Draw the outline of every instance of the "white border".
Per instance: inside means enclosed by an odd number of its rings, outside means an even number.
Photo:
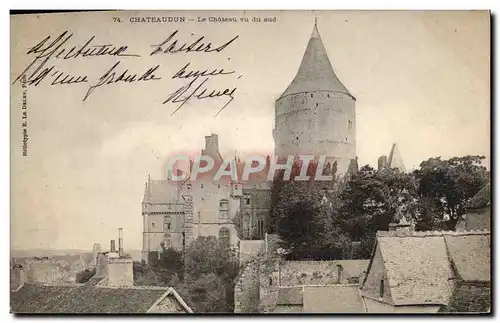
[[[5,45],[10,43],[10,21],[7,9],[35,9],[53,10],[58,8],[71,9],[164,9],[191,9],[300,9],[308,10],[313,9],[407,9],[418,10],[441,9],[445,10],[454,9],[491,9],[493,14],[498,13],[499,0],[454,1],[434,0],[392,1],[386,1],[352,0],[340,2],[322,1],[273,1],[269,0],[261,1],[257,0],[235,1],[192,1],[186,0],[175,2],[154,0],[128,1],[104,1],[100,0],[72,1],[57,0],[59,1],[44,1],[43,5],[38,1],[2,1],[4,15],[1,16],[1,31],[3,48],[8,50],[1,50],[2,60],[5,66],[9,66],[10,47]],[[8,223],[9,215],[9,193],[10,189],[9,164],[9,101],[10,83],[8,78],[4,76],[2,90],[3,107],[1,111],[0,144],[2,179],[0,183],[2,200],[0,204],[2,219],[6,219],[1,228],[0,236],[2,237],[1,259],[5,259],[4,265],[0,266],[2,273],[2,278],[0,288],[1,302],[1,322],[12,322],[15,318],[9,314],[9,293],[8,280],[9,272],[6,259],[10,258],[9,251],[9,227]],[[119,321],[122,317],[110,318],[86,317],[80,319],[98,322]],[[60,322],[71,322],[75,317],[65,317],[53,318],[43,317],[44,321],[56,320]],[[324,317],[325,319],[344,320],[361,320],[363,317],[357,319],[340,317]],[[416,321],[418,317],[394,317],[398,320],[402,318],[406,321]],[[272,321],[285,321],[289,317],[273,317]],[[262,320],[266,321],[272,319],[264,317],[249,317],[249,319]],[[498,35],[498,21],[495,22],[493,35]],[[181,320],[186,318],[168,317],[168,320]],[[310,321],[316,318],[301,317],[303,321]],[[498,95],[498,83],[494,83],[494,89]],[[29,318],[34,321],[41,321],[43,318]],[[498,124],[498,113],[495,117],[495,124]],[[210,317],[200,317],[201,320],[208,320]],[[495,231],[500,221],[497,217]],[[494,147],[498,149],[497,141]],[[498,161],[494,160],[495,167]],[[370,317],[371,320],[378,317]],[[437,320],[433,317],[428,319]],[[496,177],[494,180],[496,188]],[[495,58],[499,57],[495,53]],[[466,318],[472,320],[475,318]]]

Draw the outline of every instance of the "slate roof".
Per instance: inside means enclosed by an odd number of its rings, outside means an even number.
[[[92,283],[85,285],[50,285],[26,284],[16,292],[11,292],[11,312],[28,314],[29,313],[92,313],[103,314],[146,313],[151,306],[163,295],[167,292],[167,288],[118,288],[96,287],[93,280]]]
[[[454,292],[455,283],[461,276],[465,280],[472,280],[489,281],[489,235],[488,231],[465,231],[461,232],[451,231],[397,232],[384,232],[378,231],[377,239],[386,269],[389,286],[394,305],[414,305],[435,304],[448,305]],[[456,268],[457,274],[452,270]]]
[[[283,93],[280,98],[293,94],[305,92],[312,92],[319,91],[343,93],[352,96],[336,75],[332,67],[315,23],[310,39],[308,43],[298,71],[293,81]]]
[[[354,285],[343,285],[321,286],[304,286],[303,291],[303,312],[308,313],[360,313],[364,311],[362,300],[358,292],[358,284]]]
[[[400,172],[406,172],[406,169],[403,162],[401,155],[397,146],[395,142],[392,147],[388,158],[387,167],[390,168],[395,168],[399,169]]]
[[[489,205],[490,205],[491,199],[491,183],[488,183],[471,199],[467,205],[467,208],[472,209],[483,208]]]
[[[451,260],[460,278],[465,281],[488,282],[491,280],[490,275],[491,268],[490,267],[491,262],[490,257],[490,245],[489,236],[485,235],[466,235],[462,236],[444,236],[445,240]]]
[[[170,203],[176,202],[179,198],[178,191],[180,187],[175,185],[174,183],[167,180],[148,180],[144,196],[144,203],[159,204],[171,202]]]

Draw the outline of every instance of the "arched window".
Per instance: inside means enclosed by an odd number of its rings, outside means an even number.
[[[230,234],[229,229],[225,228],[221,228],[219,231],[219,240],[221,244],[228,248],[229,248],[230,244]]]
[[[221,199],[219,203],[219,207],[220,217],[225,219],[229,217],[229,201],[225,199]]]
[[[251,217],[249,213],[247,213],[244,215],[243,222],[243,239],[245,239],[247,240],[251,238],[250,234],[251,232]]]

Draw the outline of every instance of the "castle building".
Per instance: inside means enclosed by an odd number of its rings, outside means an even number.
[[[275,128],[273,132],[275,143],[275,155],[284,157],[290,155],[296,156],[304,154],[318,156],[327,156],[327,161],[333,165],[332,170],[337,175],[345,175],[352,161],[356,159],[356,141],[355,98],[342,83],[334,72],[316,25],[315,24],[297,73],[292,82],[277,100],[275,106]]]
[[[172,248],[181,251],[191,242],[195,240],[200,236],[213,236],[229,246],[234,248],[238,245],[239,239],[234,222],[234,218],[239,211],[242,201],[246,201],[243,196],[243,187],[241,183],[232,181],[223,177],[220,181],[213,181],[213,175],[218,167],[214,167],[214,171],[208,172],[197,178],[189,178],[183,182],[172,182],[167,179],[161,180],[153,180],[148,177],[142,205],[143,225],[143,240],[142,259],[148,263],[151,252],[159,253],[164,248]],[[218,146],[218,135],[214,134],[205,137],[205,148],[201,150],[202,155],[213,157],[215,165],[219,165],[222,161]],[[251,218],[247,225],[257,225],[258,221]]]

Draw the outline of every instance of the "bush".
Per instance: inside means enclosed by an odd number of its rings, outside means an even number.
[[[86,269],[76,274],[76,282],[79,283],[85,283],[89,281],[95,274],[96,273],[96,269],[95,268],[91,270],[87,269]]]

